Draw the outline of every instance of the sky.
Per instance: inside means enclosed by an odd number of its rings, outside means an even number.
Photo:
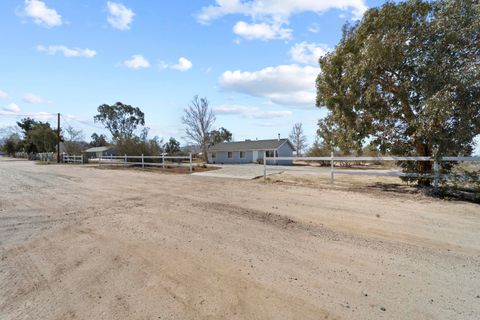
[[[140,108],[145,114],[146,126],[150,128],[150,134],[167,139],[172,136],[185,143],[184,127],[181,122],[183,111],[195,95],[207,97],[216,115],[215,128],[224,127],[233,133],[234,140],[276,138],[278,134],[286,138],[295,123],[302,122],[309,143],[313,142],[318,120],[326,115],[326,110],[315,107],[315,79],[319,73],[318,58],[333,48],[340,39],[342,25],[360,18],[367,8],[381,5],[384,1],[354,0],[203,0],[150,1],[130,0],[114,1],[94,0],[74,1],[52,0],[1,0],[0,5],[0,38],[3,44],[0,48],[0,128],[14,126],[16,121],[27,116],[56,124],[56,114],[61,113],[62,125],[82,129],[87,141],[93,132],[106,133],[101,125],[92,121],[98,106],[119,101]]]

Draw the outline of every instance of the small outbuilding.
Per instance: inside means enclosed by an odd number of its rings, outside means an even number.
[[[292,143],[287,139],[270,139],[266,140],[249,140],[234,142],[227,142],[216,144],[210,147],[208,151],[208,163],[227,164],[258,163],[262,163],[265,153],[267,157],[292,157],[295,149]],[[277,164],[291,164],[292,161],[281,160],[283,161],[276,161]]]
[[[115,147],[107,146],[104,146],[100,147],[93,147],[85,150],[82,152],[86,155],[87,159],[99,159],[99,158],[108,156],[112,155],[116,155],[114,148]]]

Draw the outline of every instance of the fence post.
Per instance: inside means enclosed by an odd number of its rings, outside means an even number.
[[[189,153],[189,168],[191,174],[193,170],[192,163],[192,153]]]
[[[334,153],[332,150],[331,155],[331,184],[334,185]]]
[[[144,168],[144,156],[143,152],[141,156],[142,164],[142,168]]]
[[[266,169],[267,171],[266,166],[266,151],[264,151],[263,161],[264,163],[264,182],[266,179]]]
[[[162,153],[162,169],[166,168],[165,167],[164,157],[165,157],[164,153]]]
[[[127,164],[127,154],[124,154],[124,165],[126,168]]]
[[[439,166],[438,161],[436,158],[434,161],[434,190],[435,194],[438,194],[439,176]]]
[[[103,154],[101,157],[100,155],[99,162],[99,167],[101,167],[101,163],[103,158]]]

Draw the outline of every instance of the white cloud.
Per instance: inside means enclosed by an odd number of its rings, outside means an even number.
[[[69,48],[65,46],[61,45],[54,45],[48,46],[38,45],[37,47],[37,51],[42,52],[44,52],[50,55],[54,55],[58,53],[58,52],[62,53],[65,57],[79,57],[92,58],[96,56],[96,51],[87,48],[83,49],[79,48]]]
[[[291,39],[292,31],[291,29],[283,28],[280,23],[274,23],[272,24],[264,22],[260,23],[254,23],[250,24],[243,21],[238,21],[233,28],[233,32],[238,35],[249,40],[258,39],[262,40],[285,39]]]
[[[30,112],[22,113],[21,111],[15,103],[13,107],[12,104],[0,110],[0,116],[5,116],[18,117],[20,116],[24,117],[28,117],[42,121],[53,120],[56,118],[56,114],[54,114],[46,112]],[[9,110],[6,109],[9,108]]]
[[[171,66],[171,68],[177,70],[182,71],[186,71],[192,68],[193,65],[191,61],[184,57],[180,57],[177,64]]]
[[[20,107],[16,104],[15,103],[11,103],[2,109],[5,111],[10,112],[16,114],[21,112],[21,111]]]
[[[250,72],[246,72],[238,70],[224,72],[220,78],[220,85],[225,89],[257,97],[268,98],[271,102],[279,104],[295,106],[304,105],[315,105],[315,82],[320,70],[319,68],[310,66],[299,66],[294,64],[292,65],[282,65],[275,67],[268,67],[258,71]]]
[[[276,39],[289,39],[291,35],[292,30],[283,28],[284,25],[288,25],[290,16],[306,12],[313,12],[319,14],[326,12],[333,9],[341,10],[352,14],[355,19],[360,19],[363,14],[368,8],[364,0],[286,0],[281,1],[277,0],[216,0],[214,5],[203,7],[197,15],[197,21],[203,24],[206,24],[214,20],[227,15],[242,15],[252,18],[252,23],[248,23],[241,21],[236,24],[234,28],[234,33],[242,32],[249,35],[248,39],[261,39],[265,40]],[[277,30],[276,37],[266,38],[252,35],[265,34],[271,34],[273,25]]]
[[[292,115],[292,112],[287,110],[263,111],[256,107],[252,107],[236,105],[221,105],[219,106],[215,106],[212,108],[215,113],[221,115],[235,115],[240,116],[244,118],[263,119],[268,119],[279,118],[288,116]]]
[[[22,100],[27,103],[32,104],[44,104],[48,103],[48,101],[41,97],[32,93],[26,93],[23,98]]]
[[[107,20],[111,26],[117,29],[122,30],[129,30],[135,14],[132,10],[123,5],[124,4],[108,1],[107,4],[109,15],[107,18]]]
[[[239,14],[249,16],[256,19],[263,18],[279,18],[288,19],[291,15],[307,12],[312,12],[320,14],[332,9],[337,9],[350,12],[358,19],[368,8],[364,0],[340,0],[336,1],[326,0],[286,0],[282,1],[274,0],[249,0],[245,1],[237,0],[216,0],[216,4],[205,7],[203,7],[197,17],[198,21],[202,23],[207,23],[223,16],[234,14]]]
[[[29,113],[26,113],[25,116],[28,117],[45,121],[46,120],[50,120],[55,119],[56,115],[57,114],[54,114],[46,112],[33,112]]]
[[[290,49],[289,54],[292,60],[297,63],[305,64],[318,65],[318,59],[332,50],[325,44],[302,42],[297,44],[296,44]]]
[[[178,60],[177,64],[175,64],[171,65],[164,62],[162,62],[159,64],[159,68],[162,69],[170,69],[177,70],[182,72],[187,71],[193,67],[193,65],[191,61],[184,57],[180,57]]]
[[[149,68],[150,66],[150,64],[148,60],[141,55],[139,54],[134,54],[130,60],[128,60],[124,61],[124,65],[129,68],[134,69]]]
[[[0,91],[0,99],[8,99],[9,97],[7,93],[5,91],[1,90]]]
[[[44,26],[49,28],[62,25],[62,18],[60,14],[58,14],[56,10],[48,7],[46,5],[43,1],[35,0],[25,0],[25,4],[24,13],[26,16],[31,17],[36,24]]]

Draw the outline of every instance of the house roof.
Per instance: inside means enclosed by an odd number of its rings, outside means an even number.
[[[275,150],[285,143],[288,143],[294,151],[294,147],[288,139],[270,139],[268,140],[249,140],[234,142],[226,142],[213,145],[209,149],[210,152],[227,151],[238,151],[261,150]]]
[[[112,149],[112,147],[107,146],[104,146],[100,147],[93,147],[85,150],[84,152],[89,153],[102,152],[107,151]]]

